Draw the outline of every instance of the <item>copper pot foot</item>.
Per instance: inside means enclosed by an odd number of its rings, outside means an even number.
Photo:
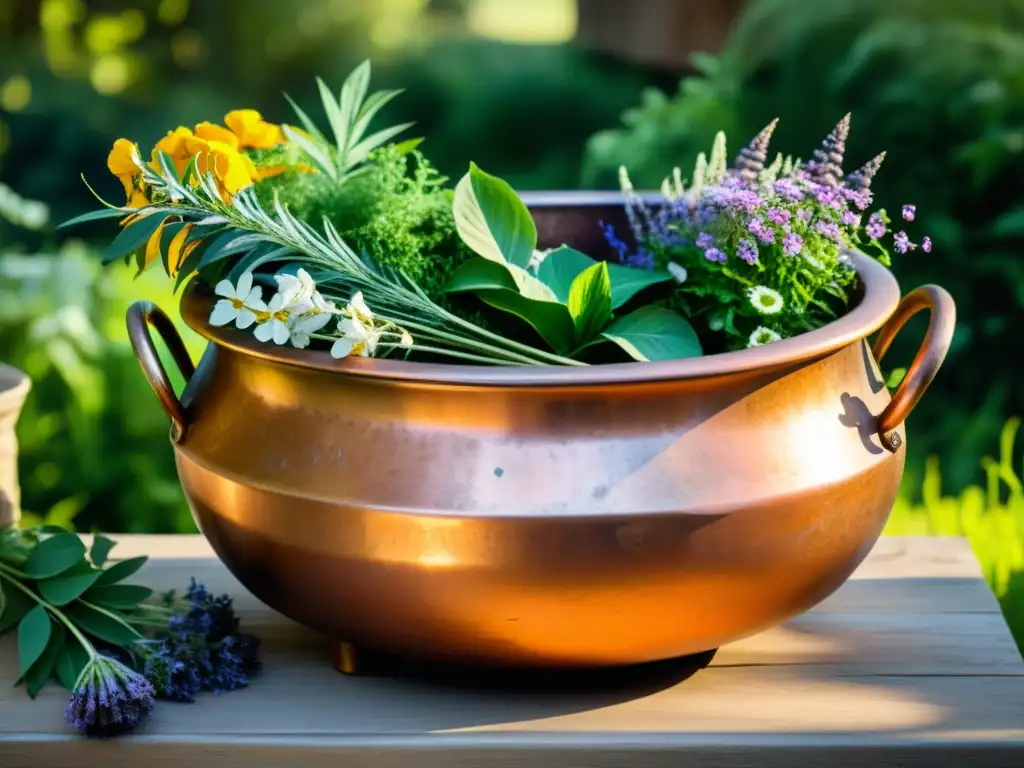
[[[436,678],[455,683],[472,681],[477,684],[545,688],[554,684],[558,687],[580,685],[584,687],[614,684],[650,675],[656,677],[664,675],[685,679],[710,665],[718,649],[660,661],[627,666],[590,669],[553,670],[549,669],[501,669],[473,668],[403,658],[361,648],[344,641],[337,641],[332,644],[332,666],[344,675],[368,677],[378,676],[399,677]]]
[[[355,646],[349,643],[341,641],[337,641],[332,644],[332,664],[336,670],[346,675],[357,676],[361,674],[361,666],[360,662],[362,654]]]

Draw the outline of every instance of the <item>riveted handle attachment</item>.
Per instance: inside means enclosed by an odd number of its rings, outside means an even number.
[[[158,355],[149,328],[155,328],[167,346],[186,382],[195,374],[195,367],[181,338],[168,316],[150,301],[138,301],[131,305],[126,316],[129,337],[137,359],[150,385],[172,422],[171,439],[177,443],[184,439],[188,422],[186,413],[172,386]]]
[[[878,418],[878,435],[883,446],[895,454],[902,442],[896,428],[904,422],[936,375],[949,349],[954,331],[956,314],[954,301],[947,291],[935,285],[925,285],[916,289],[905,296],[893,314],[880,330],[872,351],[876,361],[880,362],[897,334],[908,320],[919,311],[926,309],[930,311],[930,321],[923,342],[906,375],[889,404]]]

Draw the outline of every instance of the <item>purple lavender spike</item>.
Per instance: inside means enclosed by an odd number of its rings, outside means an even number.
[[[826,138],[820,148],[814,151],[812,158],[808,165],[810,179],[816,183],[832,187],[837,187],[843,174],[842,165],[846,142],[849,132],[851,114],[847,113]]]
[[[844,186],[854,190],[869,190],[873,179],[879,170],[886,156],[886,152],[882,152],[847,177],[844,182]]]
[[[774,131],[778,123],[778,118],[776,118],[758,134],[747,146],[742,149],[736,159],[731,174],[740,179],[744,186],[751,188],[755,186],[761,173],[764,169],[767,156],[767,149]]]

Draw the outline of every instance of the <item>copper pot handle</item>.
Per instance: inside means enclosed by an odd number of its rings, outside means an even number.
[[[880,362],[897,334],[911,317],[923,309],[929,309],[930,320],[923,342],[907,372],[891,401],[878,418],[878,435],[883,446],[895,454],[902,442],[896,429],[910,414],[936,375],[949,349],[954,331],[956,313],[954,301],[948,292],[939,286],[924,285],[907,294],[880,330],[872,350],[875,360]]]
[[[195,374],[195,367],[181,338],[168,316],[151,301],[137,301],[128,308],[126,319],[129,337],[137,359],[150,385],[172,422],[171,440],[179,443],[185,436],[188,421],[185,410],[174,391],[156,350],[149,329],[150,325],[155,328],[167,346],[186,382]]]

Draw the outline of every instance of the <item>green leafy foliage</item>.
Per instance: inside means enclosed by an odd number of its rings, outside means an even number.
[[[480,256],[501,263],[526,268],[532,259],[537,241],[537,231],[529,211],[512,188],[505,181],[490,175],[471,162],[470,170],[455,187],[453,210],[457,230],[464,243]]]
[[[81,639],[83,633],[97,641],[126,648],[143,638],[134,625],[141,617],[146,625],[143,605],[152,595],[152,590],[144,587],[119,583],[139,569],[147,558],[141,557],[110,563],[109,556],[115,543],[107,537],[97,536],[88,556],[84,542],[76,535],[54,527],[41,526],[36,528],[4,533],[0,539],[0,635],[17,629],[20,678],[24,680],[29,695],[34,697],[50,677],[55,677],[66,687],[71,687],[94,649]]]
[[[32,666],[44,654],[52,632],[52,623],[45,607],[41,605],[35,605],[21,621],[18,626],[18,646],[20,677],[24,677]]]
[[[569,295],[566,303],[575,325],[575,343],[577,347],[584,345],[600,333],[612,319],[612,305],[611,286],[607,264],[603,262],[594,264],[577,275],[570,286]]]
[[[25,563],[24,570],[26,575],[35,579],[44,579],[58,575],[78,564],[82,561],[85,555],[85,547],[80,538],[76,535],[69,533],[61,533],[46,538],[39,543],[32,552]]]
[[[351,72],[343,84],[339,98],[335,98],[330,89],[320,78],[316,79],[322,103],[334,140],[333,147],[306,113],[293,102],[292,106],[303,125],[307,135],[285,125],[284,130],[288,139],[303,150],[316,169],[336,183],[345,183],[356,172],[363,170],[362,165],[373,152],[410,127],[411,123],[390,126],[366,137],[370,123],[377,113],[401,91],[397,90],[377,92],[367,97],[371,72],[371,63],[365,60]]]
[[[662,307],[644,307],[613,322],[601,336],[616,344],[629,354],[634,360],[643,361],[665,360],[698,356],[702,354],[701,345],[691,325],[678,314]]]
[[[536,252],[537,232],[529,210],[508,184],[472,166],[456,188],[453,206],[458,233],[479,258],[469,260],[453,273],[447,287],[447,293],[476,293],[484,303],[514,315],[525,321],[560,355],[576,358],[587,355],[596,340],[611,340],[635,360],[659,359],[682,349],[687,357],[701,352],[688,341],[693,332],[688,322],[664,307],[646,320],[626,322],[626,335],[601,335],[613,320],[615,312],[645,288],[673,280],[667,272],[639,270],[598,261],[565,245],[545,253]],[[665,337],[677,330],[684,334],[675,344]],[[664,315],[673,315],[679,322],[664,322]],[[640,348],[627,337],[639,339]]]
[[[167,448],[168,419],[139,371],[124,325],[125,312],[132,301],[146,297],[176,314],[171,290],[154,270],[135,280],[125,269],[102,270],[94,253],[71,241],[63,249],[30,254],[0,251],[0,359],[25,371],[34,383],[16,427],[19,443],[19,472],[25,525],[52,523],[68,529],[77,526],[117,531],[192,532],[196,529],[177,480],[172,453]],[[183,327],[184,336],[195,359],[202,350],[202,339]],[[174,366],[167,364],[174,385],[183,386]]]

